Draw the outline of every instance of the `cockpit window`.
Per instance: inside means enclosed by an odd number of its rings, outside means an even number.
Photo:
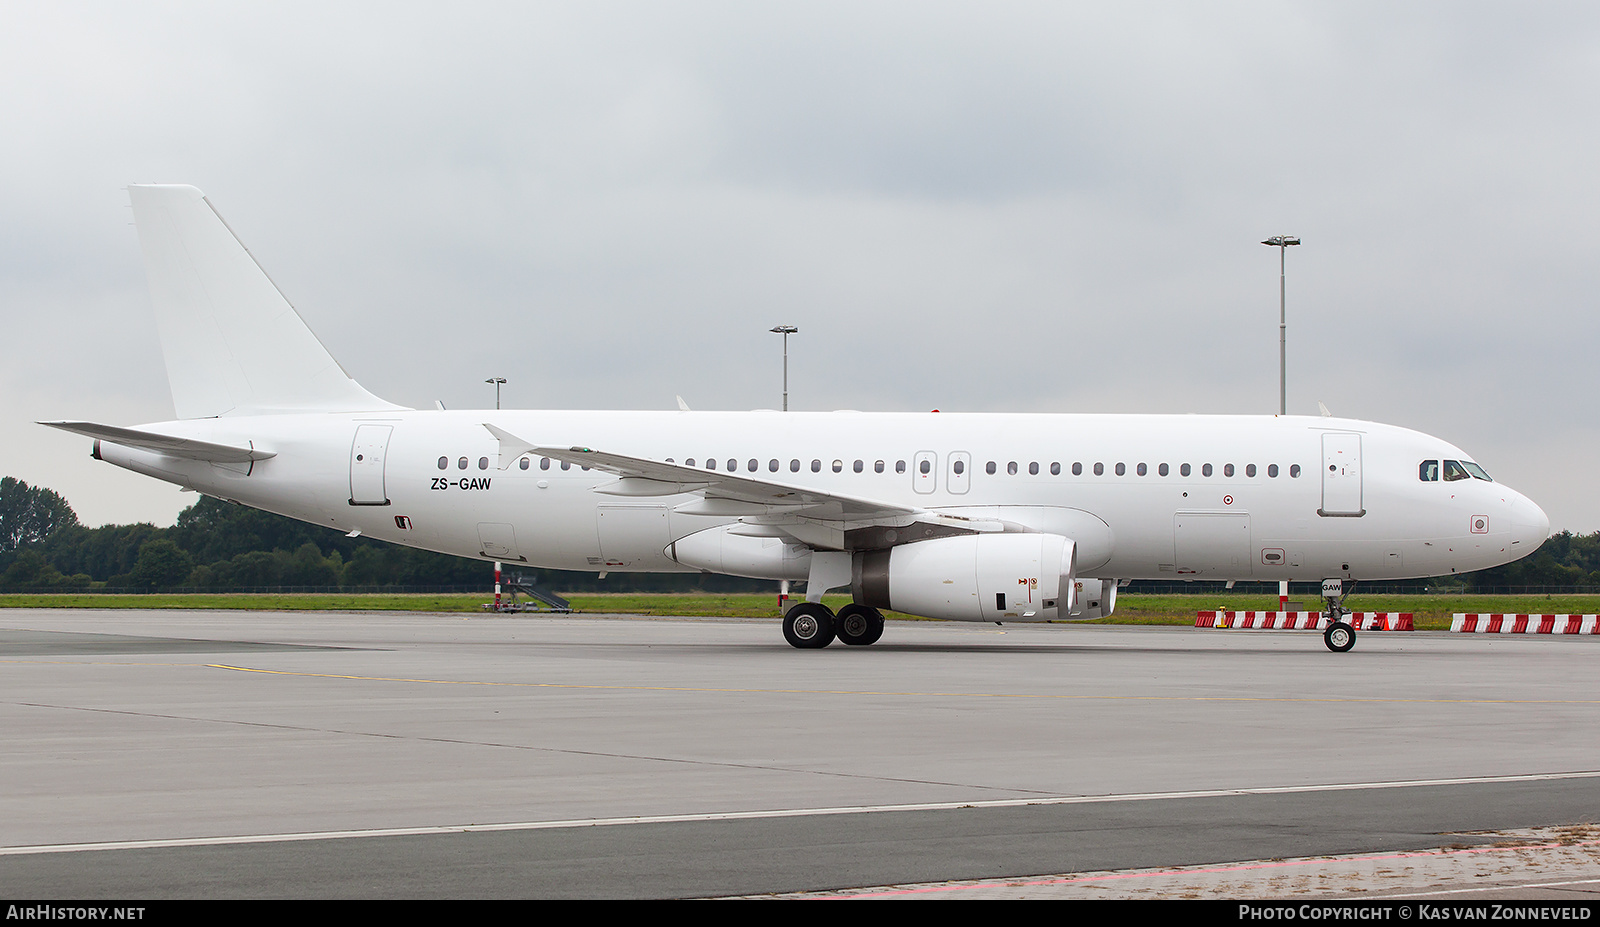
[[[1481,466],[1469,461],[1462,461],[1461,464],[1474,478],[1490,482],[1494,481]]]
[[[1419,467],[1419,480],[1424,481],[1438,481],[1440,477],[1439,474],[1439,460],[1424,460]]]
[[[1455,460],[1445,459],[1444,464],[1443,477],[1444,481],[1457,481],[1471,478],[1470,472],[1459,462]]]

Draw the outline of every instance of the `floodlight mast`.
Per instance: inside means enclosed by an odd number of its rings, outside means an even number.
[[[496,399],[496,410],[501,409],[501,386],[507,382],[506,378],[502,377],[493,377],[485,380],[484,383],[495,385]]]
[[[1278,235],[1261,242],[1263,245],[1280,247],[1280,415],[1286,415],[1286,265],[1285,256],[1287,247],[1301,245],[1299,237]]]
[[[787,339],[789,335],[798,332],[798,327],[791,325],[778,325],[769,330],[774,333],[780,333],[783,337],[783,379],[782,410],[788,412],[788,387],[787,380],[788,374],[787,351]]]

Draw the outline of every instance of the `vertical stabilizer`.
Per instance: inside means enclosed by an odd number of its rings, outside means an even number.
[[[146,267],[175,410],[180,420],[231,415],[324,411],[375,411],[401,408],[371,395],[344,372],[198,189],[184,185],[137,185],[128,187]]]

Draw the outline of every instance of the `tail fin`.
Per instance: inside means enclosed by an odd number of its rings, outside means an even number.
[[[179,419],[234,415],[321,411],[372,411],[401,409],[370,394],[344,372],[198,189],[183,185],[137,185],[128,187],[149,280],[170,387]]]

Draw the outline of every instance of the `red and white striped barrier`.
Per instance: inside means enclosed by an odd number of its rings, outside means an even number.
[[[1530,614],[1507,614],[1457,613],[1453,615],[1451,631],[1461,633],[1514,634],[1600,634],[1600,616],[1592,614],[1585,615],[1563,614],[1548,615]]]
[[[1328,624],[1326,614],[1318,612],[1237,611],[1202,611],[1197,614],[1195,628],[1273,630],[1324,630]],[[1346,616],[1358,630],[1388,630],[1413,631],[1413,613],[1388,613],[1364,612],[1350,613]]]

